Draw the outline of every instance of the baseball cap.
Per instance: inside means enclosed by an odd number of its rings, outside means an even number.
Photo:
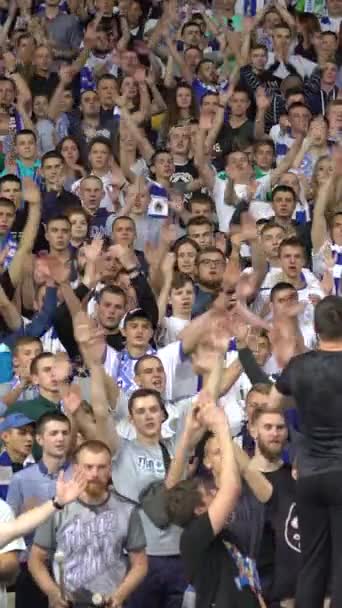
[[[123,326],[125,327],[129,321],[134,320],[132,319],[140,318],[148,320],[151,324],[152,326],[152,322],[148,314],[141,308],[136,308],[134,309],[129,311],[126,315],[124,319]]]
[[[30,424],[34,424],[34,421],[29,418],[21,413],[14,413],[8,415],[3,421],[0,425],[0,433],[12,428],[19,428]]]

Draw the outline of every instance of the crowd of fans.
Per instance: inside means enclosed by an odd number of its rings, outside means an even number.
[[[6,522],[55,497],[51,516],[32,533],[0,549],[0,608],[55,608],[105,606],[112,608],[317,608],[342,606],[340,523],[335,538],[319,525],[320,512],[298,507],[298,478],[309,469],[300,466],[304,432],[310,425],[310,413],[303,419],[293,406],[284,410],[273,394],[291,395],[303,376],[287,370],[290,360],[320,346],[318,336],[342,338],[342,315],[339,302],[342,284],[342,0],[0,0],[0,522]],[[68,480],[74,470],[84,475],[83,484],[67,498],[60,472]],[[322,409],[329,407],[331,384],[325,392],[323,376],[320,397]],[[332,455],[342,439],[336,435],[331,445]],[[326,330],[327,316],[335,321]]]

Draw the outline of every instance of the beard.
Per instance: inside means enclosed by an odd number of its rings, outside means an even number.
[[[203,285],[203,287],[208,289],[217,291],[218,292],[221,287],[222,282],[222,278],[220,279],[215,278],[211,279],[204,279],[200,278],[199,282],[200,286]]]
[[[98,481],[89,481],[86,486],[85,492],[89,497],[94,499],[98,499],[106,492],[108,485],[109,484]]]
[[[276,462],[281,456],[284,445],[283,443],[275,443],[269,444],[263,441],[262,439],[258,438],[257,442],[259,450],[263,457],[272,462]]]

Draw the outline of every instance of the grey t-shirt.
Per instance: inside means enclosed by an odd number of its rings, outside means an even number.
[[[153,482],[165,479],[165,470],[162,452],[159,444],[147,446],[142,444],[137,439],[131,440],[121,439],[119,448],[113,459],[112,466],[112,477],[114,486],[117,492],[131,500],[138,502],[140,492]],[[146,551],[148,555],[163,556],[178,555],[181,530],[179,527],[172,525],[163,530],[156,527],[142,510],[140,513],[146,537],[147,545]],[[163,441],[171,456],[174,452],[174,443],[171,439]]]
[[[137,508],[134,504],[110,492],[108,499],[103,504],[90,506],[80,501],[76,501],[66,506],[62,511],[55,514],[37,529],[34,540],[35,544],[49,551],[56,580],[60,581],[60,570],[54,558],[56,550],[64,553],[64,573],[63,577],[66,591],[72,596],[73,606],[86,603],[91,604],[92,594],[97,593],[107,595],[113,593],[120,584],[125,576],[128,568],[126,552],[142,551],[146,545],[145,535]]]

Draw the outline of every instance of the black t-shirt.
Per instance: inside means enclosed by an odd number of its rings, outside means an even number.
[[[220,535],[215,537],[208,514],[206,513],[194,519],[184,531],[181,537],[180,546],[181,555],[184,562],[186,575],[196,591],[196,608],[257,608],[259,604],[258,599],[248,587],[239,590],[235,582],[238,572],[235,564],[224,544]]]
[[[264,504],[259,501],[246,483],[243,481],[241,494],[233,512],[231,514],[228,525],[223,530],[223,538],[236,546],[243,555],[255,559],[259,552],[263,533],[265,508]]]
[[[264,474],[273,486],[273,494],[267,510],[267,519],[265,527],[261,553],[258,561],[268,566],[272,562],[272,584],[270,593],[272,601],[278,601],[288,598],[294,597],[295,592],[300,550],[300,539],[296,503],[296,483],[292,476],[290,465],[284,464],[279,470]],[[263,571],[262,564],[259,571],[262,577]],[[273,543],[270,542],[270,533]]]
[[[283,371],[276,384],[277,389],[282,395],[291,396],[295,399],[299,414],[299,425],[303,437],[300,443],[297,456],[298,470],[300,476],[336,470],[342,470],[342,409],[341,405],[342,387],[342,351],[332,352],[318,350],[308,352],[293,358]]]

